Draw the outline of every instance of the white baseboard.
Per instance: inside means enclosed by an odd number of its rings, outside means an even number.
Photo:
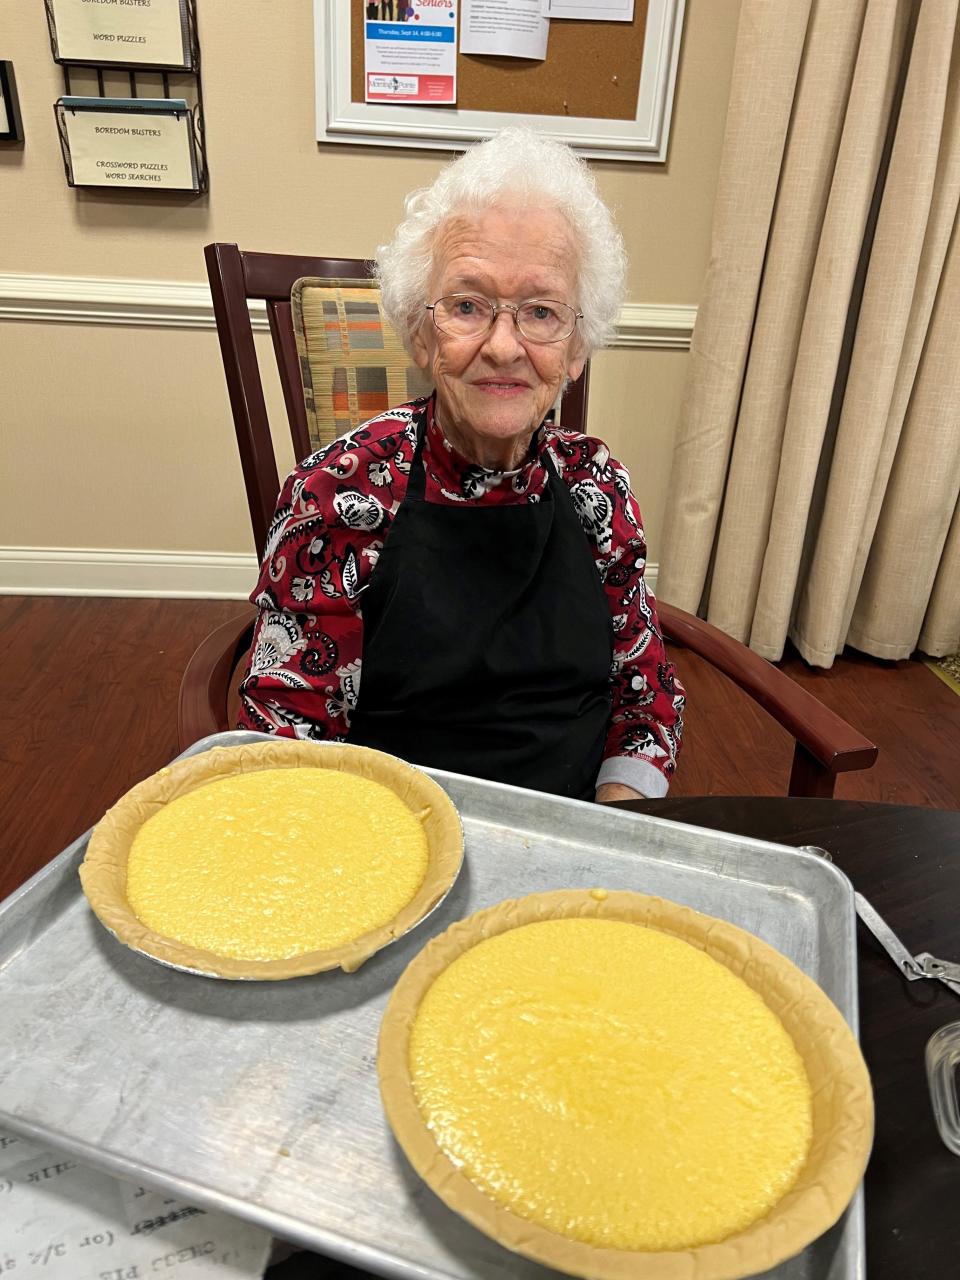
[[[0,319],[54,323],[73,323],[143,327],[215,329],[215,320],[209,287],[202,283],[39,275],[0,272]],[[612,346],[669,349],[688,349],[697,313],[696,306],[626,302],[621,310]],[[253,330],[267,330],[268,324],[265,302],[253,300],[249,305]]]
[[[252,553],[134,551],[99,549],[0,547],[0,594],[122,597],[246,599],[256,584],[259,563]]]
[[[84,549],[0,547],[0,594],[111,597],[246,599],[255,586],[259,569],[255,555],[242,553],[135,551]],[[658,565],[647,564],[646,582],[655,594]]]

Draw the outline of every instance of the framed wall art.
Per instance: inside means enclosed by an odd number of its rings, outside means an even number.
[[[24,138],[13,64],[9,61],[0,61],[0,143],[22,143]]]
[[[636,0],[630,21],[551,20],[545,59],[541,60],[456,54],[456,104],[446,106],[406,102],[365,101],[364,44],[367,23],[373,21],[363,0],[314,0],[317,136],[321,142],[416,148],[458,150],[517,121],[571,144],[583,157],[661,163],[666,157],[684,14],[684,0]],[[413,0],[404,7],[403,22],[429,21],[430,9],[418,9],[437,0]],[[381,6],[376,7],[378,34],[385,26]]]

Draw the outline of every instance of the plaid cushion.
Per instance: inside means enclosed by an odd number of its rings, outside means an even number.
[[[412,362],[383,314],[378,287],[374,280],[302,278],[295,283],[290,296],[311,445],[315,450],[379,413],[428,392],[432,389],[428,379]]]

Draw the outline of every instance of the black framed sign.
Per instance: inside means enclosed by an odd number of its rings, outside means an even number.
[[[197,148],[195,115],[184,99],[124,99],[63,96],[55,106],[69,185],[102,188],[199,192],[205,189],[205,177]]]
[[[24,138],[17,94],[15,77],[12,62],[0,60],[0,143],[12,142],[17,143],[23,142]]]
[[[154,68],[158,70],[193,70],[195,65],[195,0],[45,0],[53,54],[56,61],[63,64]]]

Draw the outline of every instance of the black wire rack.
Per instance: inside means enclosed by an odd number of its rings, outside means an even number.
[[[65,95],[72,96],[80,91],[76,82],[81,79],[83,96],[109,98],[126,97],[132,100],[145,97],[171,98],[171,77],[175,78],[177,88],[188,103],[195,160],[196,185],[192,194],[200,194],[209,190],[209,168],[205,137],[200,46],[198,32],[196,0],[179,0],[184,28],[184,59],[182,64],[161,66],[115,61],[107,63],[65,58],[59,52],[53,0],[44,0],[53,58],[62,68]],[[76,186],[72,176],[64,113],[58,102],[55,112],[68,185]],[[96,93],[92,91],[92,73],[96,78]],[[176,194],[184,194],[184,189],[178,187]]]

